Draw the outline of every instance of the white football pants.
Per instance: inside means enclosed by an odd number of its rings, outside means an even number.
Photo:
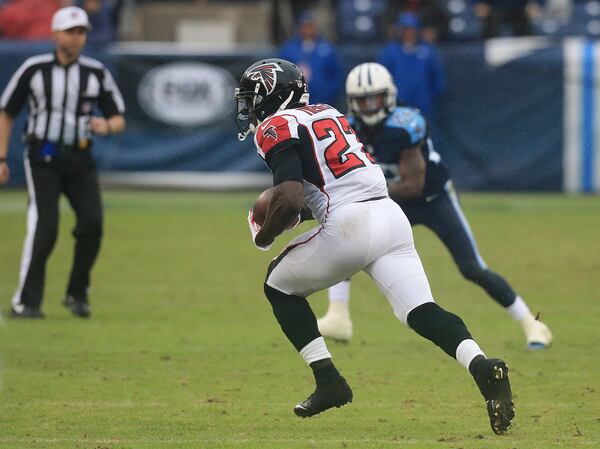
[[[369,274],[391,305],[397,318],[405,324],[409,312],[421,304],[434,301],[427,278],[414,245],[412,230],[407,218],[399,206],[389,198],[350,204],[335,209],[320,226],[314,228],[293,240],[275,260],[275,266],[267,277],[267,285],[285,293],[306,297],[315,292],[330,287],[362,270]]]

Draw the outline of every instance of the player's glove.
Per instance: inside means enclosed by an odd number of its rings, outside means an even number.
[[[254,220],[253,211],[249,209],[249,213],[247,219],[250,231],[253,244],[260,250],[264,251],[268,251],[272,245],[273,244],[270,244],[264,247],[257,245],[255,241],[256,236],[262,227],[257,223]]]

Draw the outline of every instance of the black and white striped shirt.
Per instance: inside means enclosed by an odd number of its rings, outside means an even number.
[[[28,139],[54,142],[59,145],[78,145],[82,142],[89,142],[91,137],[89,126],[89,119],[96,106],[106,118],[125,113],[124,102],[120,92],[111,75],[101,62],[82,55],[74,62],[67,66],[61,66],[53,52],[28,58],[12,77],[0,98],[0,108],[15,119],[27,101],[29,110],[26,132]]]

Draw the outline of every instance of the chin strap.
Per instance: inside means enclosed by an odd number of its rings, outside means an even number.
[[[278,109],[278,111],[280,111],[286,109],[290,104],[294,95],[294,92],[291,92],[287,99],[282,103]],[[295,104],[299,104],[306,105],[309,103],[309,95],[308,93],[304,93],[300,98],[297,103],[293,103]]]
[[[309,93],[304,93],[301,97],[299,101],[299,103],[304,103],[302,104],[308,105],[309,103],[309,99],[310,97]]]
[[[253,124],[249,124],[248,128],[245,131],[241,132],[238,133],[238,140],[240,141],[244,141],[248,135],[254,132],[255,132],[256,128]]]
[[[282,103],[278,109],[278,111],[285,110],[293,98],[294,92],[292,91],[285,101]]]
[[[384,109],[383,109],[370,116],[359,115],[361,120],[367,125],[369,126],[373,126],[381,122],[386,118],[389,113]]]

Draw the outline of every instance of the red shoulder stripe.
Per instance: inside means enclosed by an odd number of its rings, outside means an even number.
[[[290,130],[288,121],[284,117],[276,116],[260,125],[257,131],[257,142],[260,148],[265,155],[275,146],[292,138],[292,135]]]

